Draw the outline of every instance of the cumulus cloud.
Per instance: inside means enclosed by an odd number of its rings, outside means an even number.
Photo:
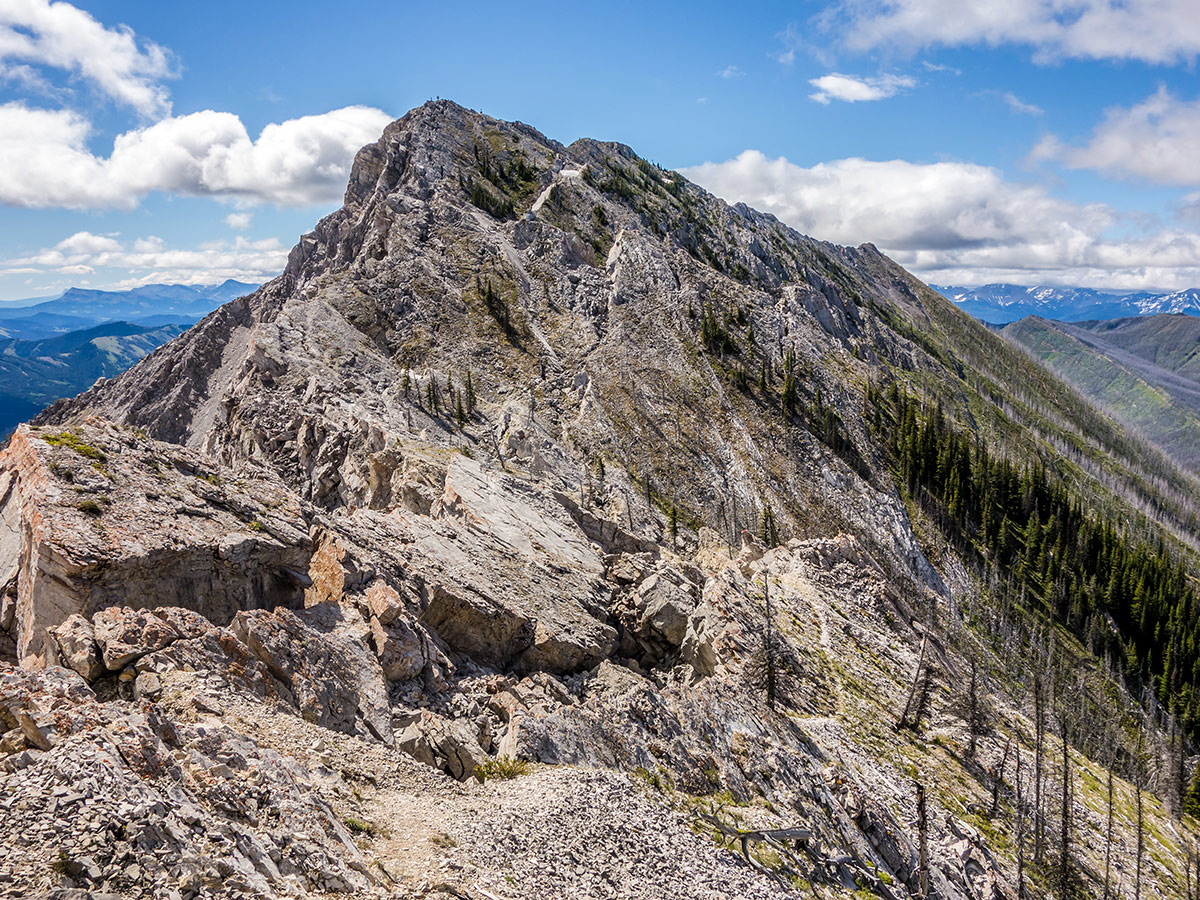
[[[252,140],[237,115],[209,110],[163,120],[116,136],[110,156],[96,156],[86,146],[91,125],[74,111],[35,109],[17,101],[0,105],[0,203],[22,207],[132,208],[150,191],[233,199],[242,203],[270,203],[294,207],[338,200],[342,195],[355,151],[377,138],[391,117],[379,110],[355,106],[267,125],[256,140]]]
[[[892,46],[913,50],[935,45],[951,46],[1016,44],[1032,47],[1040,63],[1062,58],[1129,59],[1158,64],[1192,61],[1200,54],[1200,20],[1193,0],[942,0],[841,0],[825,10],[822,19],[826,27],[845,35],[848,45],[861,50]]]
[[[89,275],[99,270],[112,270],[125,276],[113,287],[122,288],[149,283],[211,283],[230,278],[248,281],[266,280],[280,273],[286,264],[287,250],[274,238],[252,242],[240,237],[232,241],[212,241],[193,248],[170,247],[158,236],[144,236],[131,241],[121,240],[119,235],[101,235],[84,231],[73,234],[54,245],[28,256],[0,261],[0,274]]]
[[[847,102],[875,101],[890,98],[904,89],[913,87],[916,83],[914,79],[908,76],[886,75],[875,77],[862,78],[834,72],[828,75],[813,79],[809,83],[818,90],[808,96],[817,102],[828,106],[832,99]]]
[[[67,3],[48,0],[5,0],[0,6],[0,68],[27,80],[38,78],[27,65],[45,66],[67,71],[80,76],[109,98],[147,116],[162,115],[170,111],[169,94],[160,82],[176,75],[169,52],[155,43],[140,39],[128,27],[107,28],[87,13]]]
[[[1196,164],[1196,149],[1200,144],[1200,100],[1182,101],[1162,87],[1143,102],[1130,108],[1110,109],[1084,146],[1068,146],[1053,135],[1043,139],[1033,151],[1034,159],[1058,159],[1070,168],[1095,170],[1112,176],[1141,178],[1159,184],[1182,186],[1200,185],[1200,169]]]
[[[773,214],[804,233],[845,244],[872,242],[927,280],[942,283],[977,283],[997,281],[1172,289],[1200,284],[1200,234],[1169,230],[1113,236],[1125,224],[1111,207],[1100,204],[1079,205],[1053,197],[1041,186],[1010,182],[995,168],[959,162],[917,164],[901,160],[879,161],[849,158],[802,168],[784,158],[771,159],[752,149],[731,160],[683,169],[683,174],[729,201],[742,201]]]
[[[231,213],[225,217],[225,222],[231,229],[242,231],[246,230],[250,227],[253,216],[249,213]]]

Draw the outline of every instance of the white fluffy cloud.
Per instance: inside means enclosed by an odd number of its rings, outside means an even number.
[[[5,0],[0,5],[0,69],[27,78],[36,77],[27,64],[61,69],[81,76],[106,96],[147,116],[166,114],[170,108],[169,95],[160,82],[175,75],[169,53],[154,43],[140,39],[127,27],[107,28],[86,12],[66,3],[47,0]]]
[[[1102,204],[1079,205],[1056,199],[1040,186],[1012,183],[994,168],[964,163],[916,164],[901,160],[844,159],[805,168],[783,158],[773,159],[749,149],[732,160],[683,169],[683,174],[729,201],[742,201],[773,214],[804,233],[845,244],[872,242],[930,282],[971,284],[995,281],[1092,285],[1126,288],[1181,288],[1200,283],[1200,234],[1173,230],[1113,237],[1121,222],[1114,210]]]
[[[275,238],[251,242],[241,237],[231,241],[214,241],[192,248],[169,247],[158,236],[148,236],[129,241],[120,239],[119,235],[101,235],[84,231],[72,235],[54,245],[28,256],[0,261],[0,274],[20,274],[80,276],[101,272],[123,276],[112,285],[118,289],[149,283],[213,283],[229,278],[247,281],[262,281],[278,275],[284,269],[288,251]]]
[[[841,0],[825,10],[825,24],[845,34],[850,46],[863,49],[891,46],[913,49],[939,44],[948,46],[1017,44],[1031,46],[1040,62],[1061,58],[1134,59],[1152,63],[1174,63],[1194,60],[1200,52],[1200,18],[1193,0],[967,0]]]
[[[811,99],[826,105],[835,100],[850,102],[875,101],[892,97],[904,89],[913,87],[916,83],[913,78],[906,76],[887,75],[863,78],[834,72],[828,75],[813,79],[809,83],[818,90],[809,95]]]
[[[95,156],[87,146],[90,124],[71,110],[37,110],[17,101],[0,105],[0,203],[25,207],[132,208],[150,191],[234,199],[240,202],[301,206],[340,199],[355,151],[377,138],[391,117],[377,109],[355,106],[266,126],[256,140],[252,140],[237,115],[209,110],[171,118],[118,135],[109,157]]]
[[[1197,148],[1200,144],[1200,99],[1189,102],[1178,99],[1162,87],[1143,102],[1130,108],[1110,109],[1084,146],[1068,146],[1052,135],[1042,140],[1033,152],[1034,158],[1058,159],[1070,168],[1095,170],[1119,177],[1134,177],[1165,185],[1186,186],[1200,185],[1200,169],[1197,165]]]

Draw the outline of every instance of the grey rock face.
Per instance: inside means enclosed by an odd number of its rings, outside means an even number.
[[[308,720],[334,730],[373,737],[386,743],[392,743],[391,717],[383,673],[378,659],[364,645],[366,627],[360,616],[344,608],[325,604],[296,612],[284,609],[245,611],[237,615],[229,628],[288,690],[301,714]]]
[[[301,592],[285,571],[304,571],[309,557],[307,526],[292,495],[269,473],[260,469],[237,476],[192,452],[152,441],[137,432],[96,421],[66,430],[18,429],[0,459],[0,517],[7,525],[0,547],[0,564],[16,597],[7,608],[19,658],[33,664],[44,661],[45,632],[77,614],[89,617],[108,606],[145,608],[186,605],[216,623],[227,623],[239,609],[301,604]]]

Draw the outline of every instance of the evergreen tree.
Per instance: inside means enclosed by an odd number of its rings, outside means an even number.
[[[1198,763],[1194,771],[1183,798],[1183,809],[1184,813],[1200,821],[1200,763]]]

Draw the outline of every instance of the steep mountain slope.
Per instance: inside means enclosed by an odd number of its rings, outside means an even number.
[[[186,326],[176,324],[148,327],[116,322],[37,341],[0,340],[0,434],[8,434],[19,424],[56,400],[73,395],[90,386],[99,378],[110,378],[124,371],[151,351],[183,332]]]
[[[1163,315],[1149,317],[1078,323],[1077,327],[1085,329],[1107,344],[1116,347],[1169,371],[1192,380],[1200,380],[1200,323],[1194,317],[1182,315]]]
[[[299,242],[282,277],[221,308],[124,374],[54,407],[17,433],[3,459],[1,566],[11,573],[0,616],[26,669],[62,661],[81,677],[38,687],[16,669],[0,715],[31,742],[4,787],[22,799],[71,776],[73,759],[125,742],[113,778],[133,795],[143,759],[170,760],[204,728],[203,759],[168,765],[138,829],[167,834],[189,884],[221,889],[206,840],[223,821],[231,875],[263,892],[348,890],[396,896],[846,896],[990,898],[1025,888],[1095,894],[1136,869],[1143,890],[1182,898],[1194,828],[1142,790],[1153,771],[1160,796],[1177,805],[1184,740],[1196,727],[1193,549],[1200,531],[1190,479],[1024,355],[876,251],[822,244],[744,206],[731,207],[619,145],[582,139],[569,146],[440,100],[409,113],[357,156],[343,206]],[[89,868],[72,842],[62,867],[86,883],[132,891],[119,849],[106,837]],[[292,762],[287,808],[231,790],[240,770],[277,765],[275,753]],[[534,774],[459,792],[364,749],[390,745],[449,776]],[[742,851],[756,872],[705,856],[684,825]],[[49,885],[55,876],[36,840],[18,876]],[[53,813],[30,812],[4,838],[55,831]],[[535,834],[492,835],[506,815],[534,816]],[[625,808],[652,823],[645,845],[618,823]],[[135,862],[161,880],[180,877],[139,849]],[[227,759],[210,790],[196,774],[207,759]],[[1117,774],[1108,817],[1099,754]],[[293,844],[279,816],[303,823]],[[1166,656],[1146,635],[1169,635]],[[351,845],[338,816],[362,837]]]
[[[1030,352],[1079,389],[1090,400],[1143,435],[1193,472],[1200,470],[1200,381],[1194,376],[1200,372],[1200,319],[1180,315],[1069,324],[1028,317],[1005,327],[1001,333]]]
[[[1103,291],[1083,288],[989,284],[976,287],[945,286],[934,288],[980,320],[991,323],[1006,324],[1030,315],[1069,322],[1114,319],[1124,317],[1169,314],[1200,315],[1200,289],[1164,293]]]

